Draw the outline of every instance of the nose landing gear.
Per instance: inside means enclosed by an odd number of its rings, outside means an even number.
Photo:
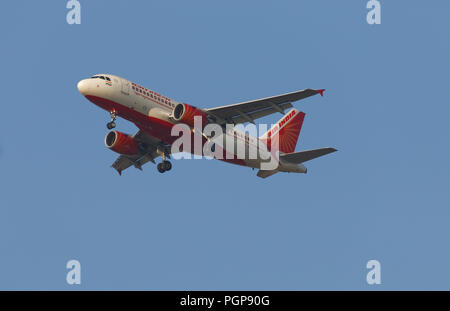
[[[116,119],[116,111],[114,110],[110,112],[111,120],[112,121],[107,123],[107,128],[110,130],[116,127],[115,121]]]
[[[107,124],[107,128],[110,130],[116,127],[116,125],[114,121],[109,122]]]

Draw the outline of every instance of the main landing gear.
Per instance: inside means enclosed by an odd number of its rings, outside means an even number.
[[[166,161],[166,160],[162,162],[157,164],[157,170],[161,173],[163,173],[167,171],[170,171],[172,167],[172,165],[170,161]]]
[[[157,151],[160,155],[162,159],[162,162],[157,164],[157,170],[161,173],[163,173],[171,170],[172,166],[171,162],[166,160],[166,156],[170,158],[169,153],[163,148],[158,148]]]
[[[116,116],[117,116],[115,111],[114,110],[110,112],[111,120],[112,121],[107,123],[107,128],[110,130],[116,127],[115,120],[116,120]]]

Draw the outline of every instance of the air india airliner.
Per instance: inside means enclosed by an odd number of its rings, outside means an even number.
[[[144,164],[151,161],[156,164],[155,160],[160,156],[162,161],[157,164],[157,170],[161,173],[171,170],[172,164],[168,159],[175,155],[174,148],[179,137],[172,132],[177,125],[190,129],[193,136],[200,135],[202,145],[208,144],[217,159],[234,164],[258,169],[257,177],[266,178],[278,172],[306,173],[307,170],[303,163],[338,150],[330,147],[297,152],[295,150],[305,115],[305,113],[293,108],[292,103],[305,98],[319,94],[323,97],[324,89],[306,89],[270,97],[217,107],[204,109],[174,100],[131,81],[112,74],[97,74],[89,78],[79,81],[77,85],[79,92],[94,104],[107,111],[111,118],[107,125],[109,131],[105,138],[105,146],[120,155],[111,166],[122,176],[122,171],[132,166],[141,170]],[[255,124],[255,120],[279,112],[284,116],[267,131],[257,138],[240,129],[237,125],[244,124]],[[114,130],[117,116],[134,123],[140,129],[133,135]],[[211,135],[206,135],[203,129],[213,124],[223,130],[219,137],[216,136],[212,143]],[[189,154],[197,154],[189,144],[185,144],[177,151]],[[237,146],[239,139],[244,147],[244,152],[239,154]],[[275,166],[263,165],[269,162],[277,164]],[[196,122],[200,118],[200,128]],[[217,156],[218,152],[224,156]]]

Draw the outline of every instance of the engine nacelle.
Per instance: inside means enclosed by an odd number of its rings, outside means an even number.
[[[120,154],[127,155],[135,155],[138,151],[139,146],[137,142],[130,135],[117,131],[110,131],[105,138],[105,145],[110,149]]]
[[[184,123],[192,127],[194,127],[194,117],[198,116],[201,117],[201,124],[203,128],[206,125],[207,121],[207,117],[205,113],[201,110],[193,106],[188,105],[188,104],[181,103],[176,105],[173,111],[173,119],[178,122]]]

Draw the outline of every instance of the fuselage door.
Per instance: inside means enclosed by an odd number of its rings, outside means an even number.
[[[122,92],[123,93],[127,95],[129,95],[130,89],[130,82],[128,80],[122,79],[121,78]]]

